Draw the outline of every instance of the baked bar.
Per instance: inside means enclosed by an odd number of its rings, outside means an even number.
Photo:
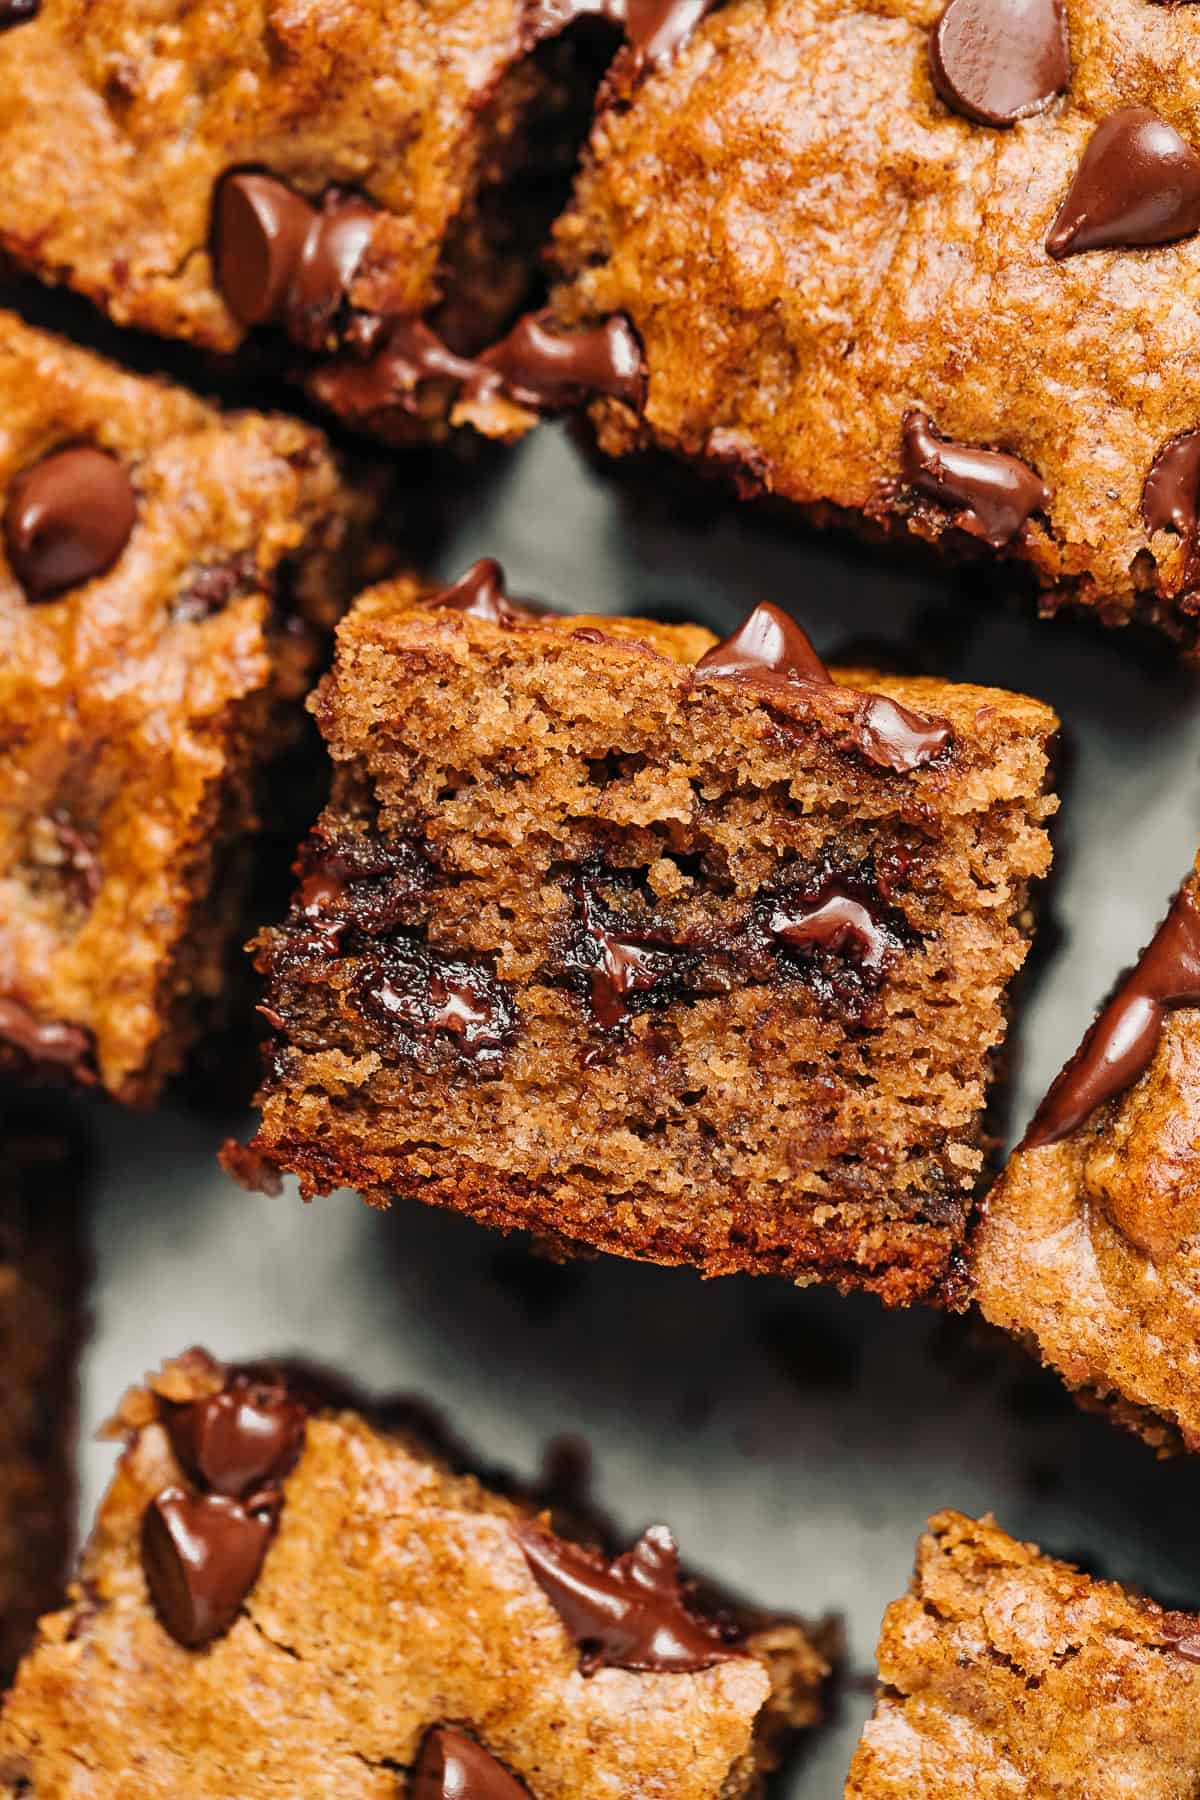
[[[731,473],[744,490],[772,492],[826,519],[1004,553],[1031,565],[1052,609],[1065,596],[1096,609],[1107,624],[1150,618],[1195,649],[1200,598],[1200,445],[1194,387],[1200,266],[1200,151],[1193,14],[1139,0],[891,0],[884,7],[839,0],[732,0],[700,21],[671,61],[618,60],[609,81],[573,206],[556,231],[565,280],[554,310],[562,328],[623,314],[642,341],[649,387],[642,410],[608,400],[594,408],[604,446],[616,453],[650,442]]]
[[[1176,896],[1158,932],[1101,1012],[1076,1055],[1058,1078],[989,1199],[973,1245],[971,1280],[980,1307],[992,1322],[1016,1333],[1086,1401],[1098,1401],[1159,1449],[1200,1449],[1200,1013],[1200,875],[1194,870]]]
[[[845,1790],[846,1800],[1044,1800],[1179,1800],[1193,1792],[1200,1759],[1200,1617],[1166,1610],[1107,1581],[1098,1581],[1007,1536],[989,1519],[978,1522],[950,1511],[935,1515],[920,1543],[912,1587],[885,1615],[878,1652],[880,1688],[874,1715],[864,1729]]]
[[[220,998],[229,950],[238,933],[258,770],[291,741],[315,646],[304,616],[329,622],[351,586],[363,501],[340,478],[320,434],[294,421],[247,414],[224,417],[182,391],[128,374],[0,313],[0,1019],[0,1072],[75,1074],[130,1102],[152,1099]]]
[[[119,322],[228,352],[264,326],[323,400],[356,421],[400,436],[439,430],[457,399],[484,428],[503,434],[531,421],[518,400],[557,405],[564,378],[526,333],[502,345],[485,370],[472,355],[501,339],[530,292],[538,251],[563,200],[610,40],[526,27],[527,0],[261,0],[251,5],[198,6],[194,0],[129,0],[99,9],[76,0],[39,0],[0,34],[0,149],[7,175],[0,201],[0,251],[45,280],[69,283]],[[605,348],[602,337],[568,350],[576,383]],[[624,359],[638,370],[631,339]]]
[[[66,1610],[45,1622],[0,1721],[0,1792],[201,1800],[274,1800],[280,1793],[392,1800],[399,1790],[422,1800],[634,1800],[732,1800],[758,1793],[789,1729],[816,1722],[827,1662],[795,1621],[707,1616],[681,1581],[671,1533],[655,1526],[615,1562],[552,1532],[548,1519],[451,1471],[418,1442],[321,1402],[273,1372],[222,1368],[193,1351],[124,1401],[116,1426],[127,1442]]]
[[[367,594],[340,629],[337,663],[314,706],[335,767],[333,799],[301,852],[299,890],[287,922],[257,940],[274,1030],[254,1153],[298,1174],[306,1194],[350,1184],[376,1205],[412,1193],[504,1228],[716,1273],[750,1270],[870,1287],[895,1302],[929,1290],[948,1272],[983,1165],[982,1116],[994,1051],[1005,1033],[1005,986],[1026,955],[1026,886],[1048,866],[1047,742],[1057,722],[1045,706],[998,690],[825,670],[802,631],[767,604],[721,645],[700,627],[538,614],[507,597],[497,564],[481,562],[450,588],[423,594],[406,579]]]
[[[40,1614],[60,1602],[66,1572],[74,1502],[73,1443],[76,1420],[76,1365],[81,1333],[85,1262],[83,1221],[80,1206],[82,1156],[46,1114],[9,1094],[0,1094],[0,1365],[4,1372],[0,1392],[0,1689],[8,1685]]]

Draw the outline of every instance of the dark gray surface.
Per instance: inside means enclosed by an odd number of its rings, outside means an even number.
[[[339,1366],[377,1392],[414,1391],[433,1401],[484,1457],[531,1473],[547,1440],[565,1433],[587,1436],[595,1455],[597,1497],[631,1533],[652,1517],[668,1518],[692,1561],[760,1600],[812,1613],[834,1608],[847,1616],[853,1669],[866,1673],[884,1604],[904,1587],[921,1522],[940,1505],[993,1511],[1008,1528],[1178,1603],[1200,1604],[1200,1467],[1157,1463],[1141,1446],[1074,1412],[1057,1389],[991,1338],[925,1314],[887,1315],[872,1302],[744,1280],[705,1284],[687,1274],[601,1261],[555,1272],[466,1223],[410,1204],[376,1216],[346,1194],[315,1204],[242,1195],[212,1160],[229,1122],[169,1110],[145,1118],[96,1113],[101,1146],[95,1335],[86,1364],[84,1419],[89,1438],[126,1384],[167,1354],[198,1340],[224,1355],[295,1351]],[[867,639],[904,662],[953,676],[1021,687],[1057,706],[1069,731],[1070,761],[1053,906],[1063,938],[1027,990],[1014,1119],[1019,1125],[1076,1041],[1100,994],[1148,935],[1200,840],[1199,730],[1193,680],[1128,637],[1035,620],[1030,605],[997,606],[979,576],[886,571],[843,545],[785,534],[749,519],[712,518],[595,476],[557,431],[545,430],[454,506],[462,519],[439,559],[448,575],[480,553],[502,557],[516,592],[540,593],[581,610],[676,610],[727,628],[759,597],[791,607],[824,651]],[[839,1723],[823,1733],[779,1792],[790,1800],[838,1794],[868,1696],[850,1691]],[[83,1512],[89,1518],[113,1463],[111,1445],[85,1446]]]

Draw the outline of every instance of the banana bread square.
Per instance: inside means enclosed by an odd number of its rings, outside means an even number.
[[[336,664],[313,703],[335,767],[331,802],[300,853],[300,886],[288,919],[256,944],[273,1030],[252,1156],[297,1173],[306,1194],[352,1185],[376,1205],[409,1194],[570,1245],[724,1272],[747,1270],[868,1287],[896,1302],[933,1291],[950,1276],[984,1162],[983,1112],[995,1053],[1005,1033],[1005,988],[1027,953],[1027,884],[1048,867],[1047,745],[1057,721],[1043,704],[998,690],[826,669],[788,615],[764,604],[723,644],[699,627],[539,614],[507,597],[497,565],[484,562],[436,593],[403,579],[365,595],[340,629]]]
[[[399,1790],[419,1800],[735,1800],[758,1794],[790,1730],[817,1722],[828,1665],[822,1649],[797,1621],[714,1604],[681,1579],[673,1537],[658,1525],[615,1560],[558,1533],[534,1505],[503,1498],[449,1467],[412,1434],[382,1427],[276,1370],[223,1367],[192,1351],[126,1397],[114,1426],[126,1445],[66,1610],[45,1621],[0,1720],[0,1793],[78,1793],[77,1777],[112,1799],[273,1800],[281,1793],[392,1800]]]

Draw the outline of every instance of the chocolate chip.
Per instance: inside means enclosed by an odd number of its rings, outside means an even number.
[[[0,0],[0,31],[25,23],[37,16],[40,9],[40,0]]]
[[[1200,1006],[1200,905],[1191,886],[1184,886],[1176,896],[1166,918],[1134,968],[1098,1016],[1079,1049],[1050,1088],[1020,1146],[1027,1150],[1059,1142],[1084,1123],[1099,1106],[1125,1092],[1145,1071],[1154,1057],[1167,1012],[1180,1008]]]
[[[682,1590],[677,1549],[671,1532],[664,1526],[650,1527],[628,1553],[609,1564],[594,1554],[528,1524],[515,1529],[530,1570],[580,1650],[580,1670],[588,1675],[605,1666],[650,1672],[696,1672],[745,1653],[723,1637],[716,1626],[693,1615],[686,1607]]]
[[[1101,121],[1090,139],[1045,245],[1049,255],[1057,259],[1099,248],[1161,245],[1177,241],[1200,229],[1200,158],[1170,124],[1148,108],[1131,106]]]
[[[395,318],[381,323],[368,340],[371,354],[366,361],[357,353],[341,356],[315,371],[308,382],[314,396],[342,417],[353,420],[371,419],[391,413],[420,416],[424,391],[434,384],[455,389],[480,382],[481,372],[478,362],[457,355],[419,318]],[[499,390],[500,376],[491,376],[492,390]]]
[[[936,90],[947,106],[979,124],[1003,127],[1044,108],[1068,85],[1071,73],[1066,21],[1060,0],[950,0],[930,39],[931,72]]]
[[[435,1727],[425,1737],[408,1789],[409,1800],[530,1800],[529,1790],[478,1744],[463,1733],[448,1727]]]
[[[640,413],[646,398],[646,373],[641,344],[628,318],[616,314],[595,327],[567,331],[549,329],[549,310],[523,317],[506,337],[478,357],[479,368],[498,377],[505,396],[517,404],[536,410],[553,410],[581,405],[596,395],[618,400]],[[486,390],[486,378],[474,385]]]
[[[235,597],[262,590],[255,551],[247,550],[221,561],[197,569],[171,604],[169,614],[172,623],[198,623],[221,612]]]
[[[1178,533],[1184,544],[1183,568],[1175,591],[1188,592],[1200,582],[1200,430],[1178,435],[1167,443],[1155,458],[1145,482],[1141,502],[1143,518],[1149,531],[1172,530]]]
[[[128,472],[118,458],[91,446],[80,445],[57,451],[22,471],[12,484],[4,516],[4,535],[9,562],[30,600],[45,600],[101,575],[113,566],[128,543],[137,515],[137,500]]]
[[[197,1648],[221,1636],[231,1627],[257,1579],[277,1521],[277,1498],[273,1496],[253,1509],[223,1495],[194,1495],[178,1485],[164,1489],[151,1501],[143,1517],[141,1539],[143,1569],[155,1610],[168,1633],[185,1648]]]
[[[830,683],[831,676],[805,633],[785,612],[769,602],[757,606],[734,632],[699,659],[694,670],[695,680],[708,680],[716,677],[749,678],[759,684]]]
[[[284,1382],[256,1378],[251,1372],[232,1371],[222,1392],[184,1404],[160,1400],[160,1417],[179,1463],[198,1485],[238,1500],[267,1484],[280,1482],[293,1468],[303,1448],[306,1415],[304,1407],[290,1396]]]
[[[40,1076],[55,1070],[62,1071],[83,1085],[94,1085],[95,1079],[92,1036],[83,1028],[63,1021],[42,1021],[23,1003],[11,997],[0,996],[0,1068],[7,1062],[6,1049],[13,1050],[30,1072]]]
[[[524,40],[529,46],[556,35],[583,17],[598,17],[620,27],[639,60],[650,66],[662,65],[676,55],[718,0],[528,0],[524,28]]]
[[[596,1023],[604,1030],[617,1030],[632,1009],[633,996],[642,995],[659,1005],[677,997],[675,977],[686,972],[687,960],[679,954],[676,945],[659,934],[628,929],[616,921],[600,901],[588,876],[581,876],[574,885],[578,911],[566,960],[567,969],[584,983]]]
[[[509,1045],[516,1033],[517,1013],[510,987],[480,963],[432,950],[417,938],[395,936],[373,956],[363,958],[350,994],[358,1011],[385,1030],[389,1046],[408,1056],[430,1049],[435,1040],[448,1041],[456,1056],[474,1061],[492,1061]]]
[[[548,610],[538,602],[511,598],[507,592],[504,571],[495,559],[481,559],[475,563],[455,582],[425,597],[422,604],[432,609],[451,610],[491,623],[506,626],[533,619]]]
[[[313,352],[326,348],[329,334],[374,231],[377,218],[375,208],[355,194],[330,189],[323,198],[321,212],[313,216],[289,286],[286,299],[286,323],[292,340]]]
[[[953,526],[981,539],[997,550],[1018,538],[1032,514],[1047,511],[1051,498],[1050,490],[1027,464],[1014,456],[937,436],[927,415],[911,410],[903,419],[901,453],[903,480],[919,493],[952,511]]]
[[[820,948],[851,957],[868,973],[881,972],[893,940],[868,906],[842,889],[838,883],[832,881],[811,900],[791,902],[781,899],[773,905],[767,923],[772,934],[791,948]]]
[[[218,186],[214,222],[214,252],[217,283],[231,310],[242,323],[251,326],[280,321],[283,316],[290,285],[302,257],[315,214],[309,203],[284,183],[266,174],[243,172],[226,175]]]

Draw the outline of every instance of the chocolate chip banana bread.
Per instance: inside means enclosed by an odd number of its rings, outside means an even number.
[[[73,1441],[76,1419],[76,1360],[81,1334],[85,1252],[80,1200],[83,1157],[46,1113],[6,1093],[0,1095],[0,1422],[0,1688],[8,1685],[40,1614],[60,1602],[66,1571],[74,1500]]]
[[[410,1193],[502,1227],[717,1274],[745,1269],[868,1287],[896,1302],[930,1290],[948,1273],[983,1166],[982,1110],[1005,1021],[1005,987],[1026,954],[1028,882],[1048,867],[1047,742],[1057,722],[1046,706],[999,690],[826,670],[798,626],[767,604],[722,644],[699,627],[539,614],[507,597],[497,565],[484,562],[438,593],[401,580],[366,595],[340,629],[337,661],[314,706],[335,767],[333,799],[300,854],[300,886],[287,922],[257,940],[274,1031],[252,1156],[297,1173],[306,1194],[350,1184],[377,1205]]]
[[[1100,1402],[1159,1449],[1200,1449],[1200,1011],[1200,877],[1194,870],[1180,889],[1155,937],[1102,1010],[1079,1050],[1056,1081],[987,1203],[972,1250],[972,1284],[981,1309],[992,1322],[1016,1333],[1087,1402]]]
[[[1063,595],[1095,608],[1107,623],[1152,618],[1195,649],[1200,598],[1200,424],[1193,374],[1200,338],[1200,147],[1194,13],[1141,0],[893,0],[885,7],[838,0],[733,0],[700,21],[670,61],[617,61],[572,208],[557,229],[557,251],[567,278],[554,306],[563,327],[624,315],[643,342],[648,390],[641,410],[607,399],[594,409],[604,446],[617,453],[650,441],[732,473],[743,489],[774,493],[814,513],[961,547],[988,547],[1031,565],[1052,608]]]
[[[658,1525],[615,1561],[553,1532],[548,1518],[451,1471],[414,1438],[378,1428],[263,1369],[225,1369],[193,1351],[126,1398],[115,1426],[127,1442],[66,1610],[46,1621],[0,1721],[0,1793],[104,1794],[112,1799],[273,1800],[281,1793],[390,1800],[400,1791],[423,1800],[600,1800],[607,1796],[724,1800],[757,1794],[790,1729],[816,1722],[827,1662],[799,1623],[736,1610],[712,1614],[681,1577],[673,1538]]]
[[[131,1102],[149,1101],[179,1064],[221,992],[229,950],[238,934],[258,771],[291,740],[315,645],[304,616],[330,620],[349,588],[363,502],[342,482],[319,433],[290,420],[246,414],[224,417],[182,391],[128,374],[0,313],[0,1014],[0,1074],[74,1075]]]
[[[526,0],[316,0],[198,7],[193,0],[126,0],[99,9],[73,0],[30,0],[0,29],[0,151],[7,174],[0,201],[0,251],[45,280],[68,282],[119,322],[229,352],[259,327],[268,329],[321,399],[352,419],[400,437],[440,430],[456,402],[481,428],[503,435],[531,421],[523,403],[551,404],[595,390],[635,392],[640,357],[627,331],[611,349],[603,331],[567,347],[532,318],[513,339],[503,335],[528,295],[537,254],[562,201],[610,40],[526,24]]]
[[[1007,1536],[988,1518],[979,1523],[954,1511],[935,1515],[920,1543],[912,1587],[885,1615],[878,1653],[880,1687],[875,1712],[863,1732],[845,1791],[846,1800],[1033,1800],[1179,1800],[1193,1792],[1200,1759],[1200,1617],[1162,1608],[1107,1581],[1098,1581]]]

